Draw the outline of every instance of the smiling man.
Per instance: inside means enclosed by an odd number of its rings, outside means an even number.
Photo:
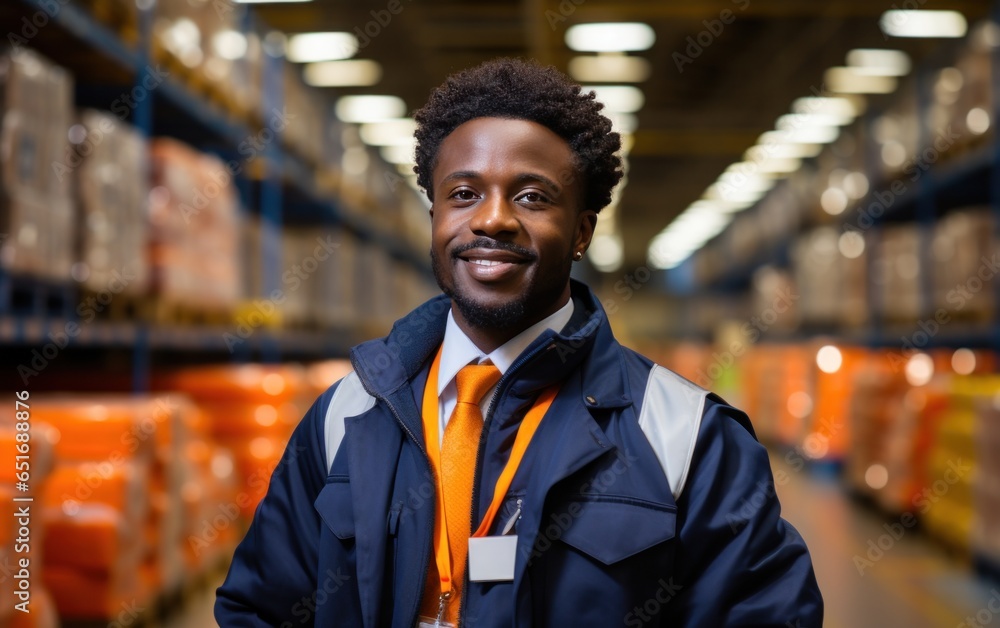
[[[599,214],[621,177],[620,141],[598,103],[556,70],[506,58],[451,76],[418,113],[416,173],[431,202],[432,268],[443,292],[396,323],[388,336],[359,345],[350,352],[354,371],[323,394],[299,425],[218,594],[215,614],[221,626],[595,626],[821,626],[823,605],[806,548],[798,533],[781,518],[766,452],[756,441],[748,418],[717,397],[617,343],[597,297],[569,274],[590,243]]]

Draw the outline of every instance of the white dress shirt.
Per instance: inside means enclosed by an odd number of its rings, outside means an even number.
[[[452,312],[449,310],[438,375],[437,390],[439,401],[439,440],[443,439],[445,429],[457,402],[457,388],[455,380],[457,373],[464,367],[473,362],[479,364],[490,362],[504,374],[524,350],[542,333],[547,329],[552,329],[557,332],[561,331],[572,317],[574,307],[572,297],[567,304],[549,316],[526,329],[489,354],[483,353],[461,329],[455,321]],[[484,418],[496,388],[495,384],[479,402]]]

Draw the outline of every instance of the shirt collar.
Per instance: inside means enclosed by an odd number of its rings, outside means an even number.
[[[521,353],[525,349],[546,329],[552,329],[557,332],[563,329],[572,316],[574,309],[573,299],[571,297],[566,304],[554,313],[529,327],[489,354],[483,353],[468,337],[455,322],[452,311],[448,313],[438,377],[437,390],[439,396],[462,368],[472,362],[482,363],[488,359],[500,370],[501,374],[505,373]]]

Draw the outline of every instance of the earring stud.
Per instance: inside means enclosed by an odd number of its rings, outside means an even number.
[[[583,253],[582,251],[578,251],[574,253],[574,259],[578,261],[582,259]]]

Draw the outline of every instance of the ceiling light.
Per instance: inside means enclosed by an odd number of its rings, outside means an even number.
[[[248,46],[247,38],[241,33],[237,31],[229,29],[224,29],[219,31],[212,36],[211,43],[215,55],[223,59],[232,60],[243,58],[246,54]]]
[[[827,144],[836,140],[839,135],[839,127],[818,127],[812,128],[789,129],[764,133],[758,139],[758,144],[766,146],[789,144]]]
[[[753,203],[760,199],[766,192],[766,190],[762,190],[742,189],[731,186],[713,184],[706,192],[706,198],[711,199],[715,199],[737,203]]]
[[[615,54],[600,54],[596,56],[577,56],[570,60],[568,67],[569,74],[576,80],[582,82],[616,82],[635,83],[642,82],[648,79],[651,73],[650,63],[645,58]]]
[[[883,49],[856,49],[849,52],[846,57],[847,65],[853,68],[858,73],[873,76],[903,76],[909,73],[911,66],[910,58],[904,51]]]
[[[382,67],[377,61],[360,59],[355,60],[328,61],[309,63],[304,67],[303,78],[307,84],[317,87],[328,87],[371,86],[377,84],[382,78]]]
[[[343,96],[336,102],[336,113],[339,119],[346,122],[362,123],[369,122],[377,122],[401,117],[405,114],[406,108],[404,101],[396,96],[372,95],[364,95],[362,96]]]
[[[596,94],[597,101],[603,103],[607,111],[619,113],[633,113],[641,109],[644,103],[644,96],[642,91],[634,86],[626,85],[613,85],[595,86],[591,85],[582,87],[584,92],[593,90]]]
[[[412,146],[416,124],[412,118],[400,118],[362,124],[360,128],[360,134],[362,141],[369,145],[376,146],[394,146],[403,145]]]
[[[565,41],[569,48],[576,51],[609,52],[639,51],[650,49],[655,41],[655,33],[649,25],[642,23],[619,22],[621,23],[595,23],[575,25],[566,30]]]
[[[636,114],[621,112],[605,111],[604,113],[611,121],[613,130],[621,134],[630,134],[635,132],[638,124],[638,120]],[[623,150],[625,148],[623,140]]]
[[[801,160],[796,158],[769,158],[759,162],[758,166],[761,173],[772,173],[776,174],[791,173],[797,171],[801,166]]]
[[[721,174],[716,185],[727,186],[733,188],[744,190],[762,191],[766,192],[773,188],[776,182],[773,178],[757,173],[743,173],[735,171],[728,171]]]
[[[293,62],[310,62],[327,61],[347,59],[353,56],[358,51],[358,40],[353,34],[345,32],[317,32],[315,33],[304,33],[291,36],[288,41],[287,54],[288,59]]]
[[[786,130],[807,129],[842,126],[850,123],[855,118],[848,116],[841,116],[823,113],[796,113],[781,115],[776,121],[775,128],[780,131]]]
[[[963,37],[967,30],[967,22],[964,16],[956,11],[904,10],[889,10],[882,14],[879,24],[883,32],[890,36],[901,37],[937,37],[954,38]]]
[[[380,148],[380,155],[388,162],[394,164],[410,164],[414,163],[414,146],[412,143],[408,145],[385,146]]]
[[[857,96],[848,96],[844,97],[804,97],[796,99],[792,105],[792,112],[802,114],[826,114],[844,117],[856,117],[864,111],[864,98]]]
[[[846,67],[832,67],[827,70],[824,76],[824,83],[831,92],[849,94],[862,94],[866,93],[877,94],[892,93],[897,87],[897,78],[885,76],[876,76],[859,73],[856,68]]]

